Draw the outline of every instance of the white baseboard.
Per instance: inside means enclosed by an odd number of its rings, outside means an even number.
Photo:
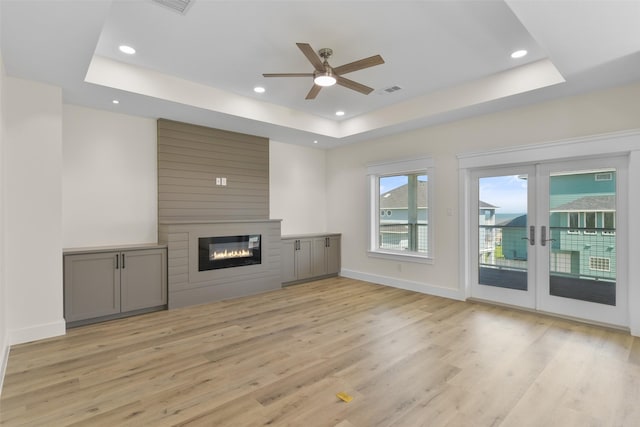
[[[9,330],[9,344],[14,345],[38,340],[63,335],[66,333],[66,324],[63,318],[60,320],[46,324],[42,324],[20,329]]]
[[[411,281],[361,272],[347,269],[342,269],[340,275],[344,277],[380,284],[393,287],[417,292],[457,300],[465,300],[464,292],[458,289],[446,288],[439,287],[420,282]]]
[[[2,344],[1,352],[2,351],[0,363],[0,394],[1,396],[3,385],[4,379],[6,371],[8,360],[10,348],[9,344],[5,340]]]

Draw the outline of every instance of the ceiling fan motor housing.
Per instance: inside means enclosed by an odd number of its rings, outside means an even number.
[[[320,57],[324,59],[325,61],[325,63],[328,59],[333,53],[332,49],[328,48],[323,48],[318,51]]]

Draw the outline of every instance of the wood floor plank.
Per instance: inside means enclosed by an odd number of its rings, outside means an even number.
[[[0,424],[11,426],[266,426],[472,426],[640,426],[640,340],[624,332],[481,303],[456,301],[339,277],[326,279],[247,297],[143,315],[70,329],[65,336],[12,347],[0,401]],[[346,392],[354,398],[348,404],[337,397],[337,392]]]

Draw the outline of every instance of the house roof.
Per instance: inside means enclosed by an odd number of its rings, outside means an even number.
[[[616,207],[616,203],[615,196],[611,195],[599,195],[597,196],[585,196],[551,209],[551,212],[565,212],[578,211],[582,212],[589,211],[615,211]]]
[[[497,209],[498,207],[488,203],[481,200],[479,202],[479,208],[482,209]]]
[[[526,227],[527,223],[527,215],[525,214],[512,219],[512,220],[498,224],[507,227]]]
[[[408,209],[408,183],[393,189],[383,194],[380,199],[380,209]],[[419,208],[427,208],[427,190],[428,186],[426,181],[418,181],[418,190],[417,188],[418,198],[417,203]]]

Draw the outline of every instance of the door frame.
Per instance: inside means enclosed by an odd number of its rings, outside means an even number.
[[[628,182],[640,182],[640,129],[636,130],[618,132],[564,140],[467,153],[458,154],[459,178],[458,204],[459,208],[459,289],[466,299],[471,297],[470,285],[473,272],[470,263],[471,250],[470,233],[476,232],[471,227],[471,171],[475,169],[546,162],[557,160],[584,159],[600,156],[628,156]],[[640,263],[627,262],[626,274],[628,299],[628,327],[632,335],[640,337]],[[629,236],[625,250],[630,254],[640,254],[640,222],[631,221],[630,212],[640,212],[640,191],[628,191],[626,197],[627,204],[626,213],[630,220],[627,228]]]

